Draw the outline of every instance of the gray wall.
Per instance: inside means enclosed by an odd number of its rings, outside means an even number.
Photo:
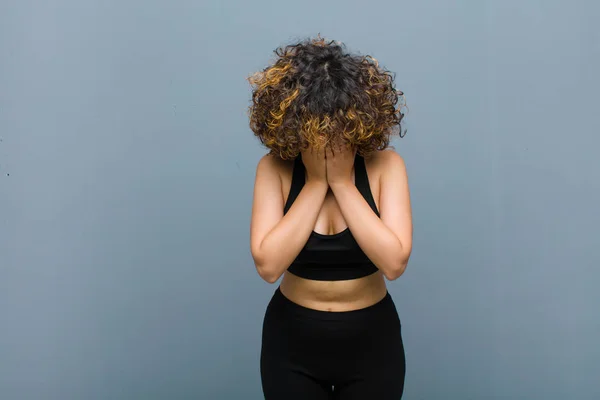
[[[405,399],[600,399],[599,234],[600,178],[596,153],[600,144],[598,111],[600,36],[596,24],[600,6],[594,1],[397,1],[361,2],[187,1],[59,0],[51,1],[2,0],[0,4],[0,394],[2,400],[255,399],[261,398],[258,364],[262,315],[274,287],[260,281],[247,248],[254,167],[263,151],[247,127],[248,86],[244,78],[267,63],[275,46],[315,33],[346,42],[354,50],[373,55],[394,72],[410,106],[407,137],[395,144],[409,167],[414,208],[415,237],[413,258],[405,275],[389,286],[402,318],[408,364]]]

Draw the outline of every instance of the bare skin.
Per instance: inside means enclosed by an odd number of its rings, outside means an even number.
[[[296,303],[308,308],[325,311],[348,311],[367,307],[380,301],[387,293],[385,279],[395,280],[405,271],[412,247],[412,222],[409,192],[405,166],[401,157],[392,150],[378,151],[365,160],[372,193],[381,216],[377,217],[354,185],[354,153],[349,150],[334,153],[303,152],[303,160],[307,173],[305,186],[284,217],[283,210],[291,185],[293,162],[280,160],[270,155],[262,157],[257,169],[251,227],[251,250],[259,275],[268,282],[274,283],[283,275],[280,288],[284,296]],[[380,270],[367,277],[344,281],[317,281],[300,278],[285,270],[301,250],[312,231],[324,235],[334,235],[346,229],[350,229],[361,248]]]

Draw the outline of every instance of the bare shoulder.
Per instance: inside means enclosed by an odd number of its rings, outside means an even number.
[[[373,152],[366,160],[367,167],[372,174],[379,177],[385,176],[389,174],[396,174],[400,173],[403,174],[406,172],[406,168],[404,160],[401,155],[393,149],[389,148],[384,150]]]
[[[404,161],[401,155],[393,149],[389,148],[384,150],[376,152],[376,156],[380,163],[387,166],[404,166]]]
[[[257,170],[263,172],[280,172],[286,169],[287,162],[269,153],[267,153],[260,158],[257,166]]]
[[[292,167],[292,163],[289,161],[283,160],[280,158],[271,154],[267,153],[260,158],[257,165],[257,170],[256,172],[257,176],[269,176],[272,178],[278,177],[282,181],[288,180],[291,175]]]

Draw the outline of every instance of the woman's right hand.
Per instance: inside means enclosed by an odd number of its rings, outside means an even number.
[[[301,152],[302,160],[306,170],[307,174],[307,180],[322,183],[327,183],[325,149],[318,149],[309,148]]]

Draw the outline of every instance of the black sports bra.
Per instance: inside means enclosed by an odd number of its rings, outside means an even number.
[[[370,275],[378,271],[376,267],[361,249],[348,228],[338,233],[330,235],[319,234],[313,231],[304,247],[289,267],[288,271],[295,275],[306,279],[324,281],[335,281],[356,279]],[[379,218],[379,213],[372,194],[363,157],[357,155],[354,162],[355,176],[355,185],[375,213]],[[305,181],[305,168],[300,156],[294,162],[291,187],[284,209],[284,215],[288,211],[304,185]]]

